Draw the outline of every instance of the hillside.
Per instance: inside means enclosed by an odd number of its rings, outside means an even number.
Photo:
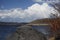
[[[60,24],[60,19],[56,18],[49,19],[47,18],[45,19],[38,19],[31,22],[29,23],[34,24],[46,23],[54,22],[54,20],[57,21],[59,21]]]
[[[53,22],[51,23],[54,23],[54,20],[59,22],[60,25],[60,19],[56,18],[57,19],[53,18],[55,19],[51,19],[45,18],[47,19],[38,19],[31,22],[30,21],[29,24],[37,24],[43,23],[41,24],[45,23],[46,24]],[[19,25],[28,24],[28,23],[23,23],[13,22],[0,22],[0,25]]]

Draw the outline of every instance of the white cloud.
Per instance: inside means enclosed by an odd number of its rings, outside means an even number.
[[[37,3],[34,4],[26,9],[24,10],[20,9],[22,8],[18,8],[7,10],[0,10],[0,18],[3,19],[7,17],[13,18],[16,19],[14,18],[19,18],[23,19],[27,21],[31,21],[32,20],[45,18],[49,18],[51,13],[57,13],[55,12],[56,10],[52,7],[51,7],[46,3],[45,3],[41,5]]]
[[[52,7],[51,7],[46,3],[45,3],[41,5],[37,3],[33,5],[29,7],[28,8],[28,9],[24,10],[28,12],[26,13],[29,13],[32,17],[34,15],[38,18],[49,18],[51,13],[57,13],[55,12],[56,10]]]
[[[52,3],[56,3],[60,2],[60,0],[31,0],[34,2],[43,2]]]
[[[32,0],[35,2],[41,2],[43,0]]]
[[[0,10],[0,16],[3,17],[7,16],[12,17],[16,18],[14,17],[20,17],[20,18],[24,17],[24,11],[22,9],[18,8],[14,9],[6,10]]]

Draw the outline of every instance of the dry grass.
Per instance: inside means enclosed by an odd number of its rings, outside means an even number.
[[[55,37],[51,37],[51,38],[48,39],[50,40],[55,40]]]

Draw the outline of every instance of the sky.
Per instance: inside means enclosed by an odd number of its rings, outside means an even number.
[[[29,6],[30,6],[35,3],[36,2],[34,2],[31,0],[0,0],[0,9],[7,9],[16,8],[20,8],[24,9],[28,7]]]
[[[56,9],[50,5],[48,5],[50,4],[46,2],[42,2],[42,0],[0,0],[0,22],[29,22],[37,19],[50,18],[51,15],[52,17],[51,13],[56,14],[54,13],[58,13]],[[56,2],[56,1],[55,0],[55,2]],[[51,3],[52,3],[52,2],[51,1]]]

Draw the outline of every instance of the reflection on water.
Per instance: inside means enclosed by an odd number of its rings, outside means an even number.
[[[0,40],[5,40],[5,38],[8,34],[13,33],[16,31],[17,27],[18,26],[0,26]],[[51,29],[47,26],[32,26],[33,29],[35,29],[40,32],[45,33],[43,34],[48,35],[50,30]]]

